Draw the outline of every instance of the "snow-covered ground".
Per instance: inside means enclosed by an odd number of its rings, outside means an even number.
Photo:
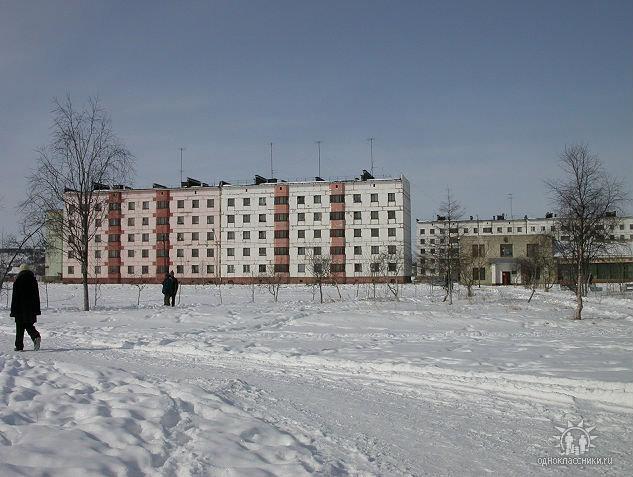
[[[2,296],[0,371],[0,476],[280,475],[531,475],[542,474],[631,475],[633,468],[633,301],[630,297],[589,297],[583,322],[572,322],[573,296],[567,292],[538,293],[528,305],[528,290],[506,287],[477,289],[475,298],[458,297],[453,307],[441,302],[441,291],[422,286],[406,286],[401,301],[367,299],[367,288],[342,287],[343,300],[330,288],[326,304],[315,303],[310,287],[284,287],[276,304],[265,288],[256,288],[254,304],[249,287],[223,286],[221,302],[217,287],[184,286],[178,307],[164,308],[158,285],[143,289],[139,308],[135,286],[102,286],[97,308],[89,313],[80,311],[81,293],[79,286],[48,286],[49,303],[37,325],[44,337],[40,352],[13,353],[14,328]],[[541,466],[539,459],[558,456],[556,428],[582,420],[596,438],[588,456],[613,458],[611,465]]]

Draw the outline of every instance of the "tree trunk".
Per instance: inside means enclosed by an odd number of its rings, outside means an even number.
[[[322,288],[322,284],[323,283],[319,282],[320,301],[320,303],[323,303],[323,297]]]
[[[88,272],[88,266],[87,247],[86,249],[86,254],[82,259],[83,263],[81,265],[82,275],[83,295],[84,307],[84,311],[90,311],[89,295]]]
[[[577,304],[574,316],[574,320],[581,320],[581,316],[583,307],[583,289],[584,283],[582,271],[582,262],[579,261],[577,268],[577,277],[576,296]]]
[[[530,303],[535,293],[535,288],[532,288],[532,291],[530,296],[528,300],[528,303]]]

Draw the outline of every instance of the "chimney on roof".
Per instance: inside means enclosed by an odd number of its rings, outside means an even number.
[[[363,181],[367,181],[369,179],[374,179],[374,176],[368,172],[369,171],[363,169],[361,176],[361,180]]]

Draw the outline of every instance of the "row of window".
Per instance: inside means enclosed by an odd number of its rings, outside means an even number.
[[[330,203],[345,203],[345,194],[331,194],[329,198]],[[289,204],[289,196],[278,196],[274,198],[274,205],[285,205]],[[296,205],[306,205],[306,196],[302,195],[296,196]],[[312,195],[312,204],[317,205],[322,204],[322,195]],[[353,203],[362,203],[362,198],[361,194],[352,194],[352,199]],[[377,203],[380,201],[377,193],[370,193],[370,203]],[[395,193],[388,193],[387,200],[390,203],[396,202]],[[242,206],[247,207],[251,205],[251,199],[247,197],[242,199]],[[235,207],[235,198],[227,198],[227,207]],[[259,197],[258,205],[262,206],[266,206],[266,197]]]
[[[503,227],[496,227],[496,233],[517,233],[523,233],[523,227],[519,226],[520,227],[506,227],[505,232],[504,232]],[[545,226],[536,227],[538,226],[529,226],[529,232],[537,232],[537,227],[539,232],[547,232],[549,228]],[[445,234],[447,229],[441,228],[429,228],[428,233],[433,236],[438,230],[438,234]],[[493,234],[493,227],[482,227],[481,229],[482,233],[489,234]],[[458,228],[452,228],[448,230],[450,234],[456,234],[459,232]],[[472,234],[478,234],[480,230],[479,226],[472,228]],[[470,233],[470,228],[463,228],[462,233],[466,234]],[[549,229],[550,232],[556,232],[556,226],[551,226]],[[425,235],[427,230],[428,229],[420,229],[420,235]]]
[[[306,251],[310,250],[313,255],[322,255],[323,247],[320,247],[297,247],[297,255],[301,256],[306,255]],[[332,246],[330,249],[330,255],[346,255],[345,246]],[[273,247],[274,255],[289,255],[289,247]],[[387,251],[389,255],[397,255],[397,247],[394,245],[387,245]],[[242,257],[251,257],[251,248],[245,246],[242,250]],[[353,255],[363,255],[363,250],[361,246],[353,246]],[[236,256],[236,248],[230,247],[226,249],[227,251],[227,256],[232,257]],[[370,250],[372,255],[380,254],[380,246],[370,246]],[[267,256],[267,247],[259,247],[258,252],[259,256]],[[196,254],[191,256],[197,257],[198,256],[196,248]],[[207,249],[207,251],[213,252],[213,249]],[[180,257],[184,256],[184,250],[182,255],[176,255]],[[206,254],[208,257],[212,257],[213,255]]]
[[[289,273],[289,264],[275,264],[273,269],[275,273]],[[337,273],[345,272],[345,264],[330,264],[330,272]],[[373,273],[380,273],[382,264],[379,262],[370,263],[370,271]],[[398,270],[398,266],[397,262],[387,262],[387,271],[396,273]],[[107,269],[109,274],[121,274],[121,266],[109,266]],[[201,269],[201,265],[195,264],[190,266],[189,270],[191,274],[199,274]],[[260,274],[269,272],[270,268],[267,264],[258,264],[258,271]],[[127,275],[134,275],[139,272],[138,267],[132,266],[127,266]],[[232,274],[236,273],[235,265],[229,263],[226,267],[226,274]],[[215,274],[215,264],[208,264],[206,267],[206,274]],[[354,263],[354,272],[359,273],[363,272],[363,263]],[[140,275],[148,275],[150,267],[143,264],[140,268]],[[176,266],[176,273],[180,275],[185,274],[185,266],[180,264]],[[242,267],[242,273],[247,274],[251,273],[251,265],[245,263]],[[306,264],[297,264],[297,273],[306,273]],[[94,275],[102,275],[102,266],[94,266]],[[68,266],[67,271],[68,275],[75,275],[75,266]],[[164,266],[159,266],[156,273],[165,273],[169,268]]]

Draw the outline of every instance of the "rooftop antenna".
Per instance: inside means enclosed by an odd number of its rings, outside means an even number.
[[[370,161],[371,166],[370,167],[371,174],[373,177],[374,173],[374,167],[373,148],[373,143],[375,138],[373,137],[369,137],[368,140],[370,144]]]
[[[183,174],[183,151],[187,148],[181,147],[179,148],[180,152],[180,182],[182,186]]]
[[[321,177],[321,153],[320,148],[322,141],[320,140],[318,140],[314,142],[317,144],[318,160],[318,177]]]
[[[507,196],[510,202],[510,215],[512,221],[513,219],[513,195],[512,193],[508,193]]]
[[[271,142],[269,143],[270,149],[270,158],[271,178],[275,177],[274,176],[273,161],[273,142]]]

